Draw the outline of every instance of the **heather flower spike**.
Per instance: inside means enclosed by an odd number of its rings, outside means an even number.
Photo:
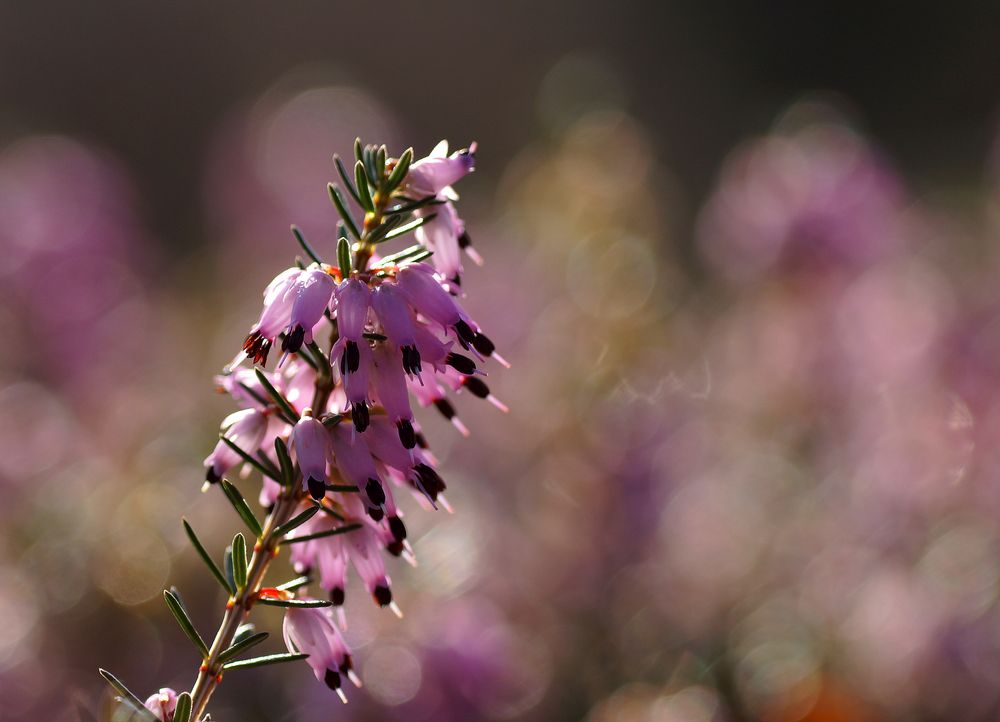
[[[222,422],[219,441],[204,461],[206,485],[220,490],[244,522],[220,564],[185,521],[187,536],[228,598],[216,634],[203,637],[198,630],[204,611],[187,608],[174,588],[165,593],[166,603],[201,659],[192,689],[179,694],[166,687],[142,702],[111,674],[101,671],[121,699],[148,722],[192,722],[204,719],[209,701],[226,673],[304,659],[318,679],[345,701],[344,679],[361,686],[340,629],[347,625],[344,606],[349,577],[355,573],[376,605],[400,614],[392,589],[388,568],[400,559],[416,564],[404,519],[410,508],[451,509],[444,497],[446,486],[413,409],[433,406],[464,435],[468,435],[450,395],[466,392],[506,411],[482,378],[491,359],[506,366],[488,335],[460,306],[461,251],[480,263],[454,203],[459,199],[452,186],[475,169],[475,144],[451,154],[443,141],[425,158],[414,159],[412,149],[393,159],[385,147],[366,146],[357,141],[353,171],[336,157],[339,182],[328,186],[341,233],[330,251],[316,251],[294,225],[292,231],[308,258],[278,273],[263,291],[263,306],[233,362],[215,380],[238,408]],[[246,652],[267,639],[247,621],[256,604],[286,607],[282,633],[288,652],[269,651],[247,659]],[[271,560],[287,548],[300,579],[273,587],[264,584]],[[260,502],[267,510],[263,521],[249,506],[242,479],[254,471],[261,476]],[[393,253],[384,247],[410,233],[412,243]],[[352,215],[345,196],[350,196],[365,210],[361,218]],[[282,356],[270,370],[265,369],[272,348],[279,345]],[[328,253],[337,258],[335,267],[319,260]]]

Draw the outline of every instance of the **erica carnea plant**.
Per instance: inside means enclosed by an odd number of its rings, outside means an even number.
[[[491,358],[506,366],[492,342],[460,306],[461,250],[480,264],[453,204],[458,199],[451,186],[474,168],[475,145],[449,155],[444,141],[427,157],[414,161],[412,149],[390,159],[385,147],[363,146],[356,142],[353,173],[335,156],[342,185],[331,183],[328,191],[340,218],[335,264],[325,262],[296,228],[291,229],[306,255],[274,278],[264,291],[263,311],[247,335],[241,352],[216,380],[240,409],[223,420],[218,444],[205,461],[207,488],[217,488],[232,504],[245,526],[223,553],[221,566],[187,521],[183,525],[192,544],[228,598],[218,629],[210,642],[199,633],[176,588],[164,592],[165,601],[202,660],[191,690],[179,693],[165,687],[143,702],[112,674],[100,670],[135,717],[164,722],[207,720],[206,705],[226,674],[258,666],[304,660],[318,678],[345,700],[344,681],[360,684],[341,633],[348,567],[353,567],[377,605],[397,611],[382,552],[413,561],[400,504],[407,491],[426,509],[447,508],[444,483],[411,408],[410,395],[422,406],[435,406],[463,435],[467,433],[446,393],[466,390],[504,409],[484,383],[479,365]],[[255,605],[284,606],[283,637],[287,651],[248,658],[248,653],[269,637],[248,621]],[[259,501],[267,512],[262,521],[227,475],[239,468],[258,471],[264,480]],[[265,583],[270,562],[286,547],[299,578]],[[417,243],[385,255],[384,247],[412,232]],[[364,213],[360,221],[351,213],[345,190]]]

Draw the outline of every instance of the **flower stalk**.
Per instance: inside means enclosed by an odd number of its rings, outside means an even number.
[[[506,411],[482,380],[479,365],[492,358],[507,366],[481,328],[460,306],[460,250],[479,262],[452,204],[457,197],[450,186],[474,168],[474,147],[448,155],[444,141],[427,157],[414,162],[411,148],[393,160],[384,147],[364,146],[358,141],[353,175],[334,157],[345,191],[365,212],[358,224],[337,184],[329,183],[330,198],[341,219],[336,266],[327,264],[295,225],[291,231],[308,258],[277,275],[265,290],[262,314],[245,338],[242,351],[216,380],[241,408],[223,420],[219,442],[205,461],[206,489],[219,486],[252,535],[253,548],[248,560],[245,536],[237,532],[220,568],[185,520],[185,532],[217,582],[227,591],[227,605],[210,646],[202,639],[175,589],[165,592],[165,602],[203,659],[191,691],[178,694],[165,687],[142,703],[114,675],[102,672],[123,701],[148,722],[203,722],[208,704],[227,671],[301,660],[346,703],[342,680],[361,686],[341,632],[348,567],[353,567],[376,604],[400,614],[382,554],[415,562],[397,495],[411,496],[424,509],[450,508],[443,494],[446,486],[411,407],[411,399],[436,409],[468,436],[447,394],[465,391]],[[255,603],[286,607],[283,635],[288,652],[244,659],[238,657],[269,637],[247,623]],[[269,510],[261,523],[238,488],[225,477],[238,466],[261,474],[260,503]],[[269,564],[287,544],[298,578],[276,587],[264,586]],[[379,253],[382,244],[412,232],[418,244],[385,256]],[[273,346],[280,346],[281,358],[272,371],[263,370]],[[327,599],[309,596],[313,584],[326,591]],[[315,338],[330,332],[325,351]]]
[[[223,664],[219,657],[232,646],[239,627],[249,616],[254,602],[261,589],[269,564],[277,555],[278,540],[275,534],[276,529],[289,520],[298,503],[293,494],[283,494],[265,519],[262,537],[256,542],[247,570],[247,580],[245,588],[229,599],[224,616],[209,650],[209,654],[200,667],[196,681],[191,691],[192,703],[192,718],[196,720],[202,715],[215,689],[222,682]]]

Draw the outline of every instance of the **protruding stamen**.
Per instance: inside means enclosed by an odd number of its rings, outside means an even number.
[[[223,367],[223,374],[226,375],[231,374],[247,357],[247,352],[241,349],[227,365]]]
[[[267,356],[271,345],[271,341],[263,337],[260,332],[255,330],[248,334],[243,345],[243,349],[247,356],[252,359],[255,364],[263,365],[266,364]]]
[[[370,478],[367,482],[365,490],[366,494],[373,505],[380,507],[385,503],[386,499],[385,492],[380,482],[376,479]]]
[[[508,369],[511,368],[511,364],[504,358],[494,351],[490,356],[504,367]]]
[[[485,357],[491,356],[495,351],[495,344],[484,334],[477,332],[471,342],[476,351]]]
[[[388,519],[389,529],[396,541],[401,542],[407,538],[407,533],[405,525],[401,519],[397,516],[393,516]]]
[[[359,433],[363,433],[368,428],[370,421],[369,409],[366,402],[356,402],[351,404],[352,418],[354,427]]]
[[[454,407],[448,399],[445,398],[435,399],[433,403],[438,410],[446,419],[451,420],[457,416]]]
[[[486,383],[480,379],[475,377],[469,377],[463,380],[463,386],[471,393],[478,398],[485,399],[490,395],[490,390]]]
[[[351,373],[357,372],[360,366],[360,352],[356,341],[347,340],[342,359],[342,365],[341,370],[343,374],[345,370]]]
[[[462,421],[456,416],[451,419],[451,424],[457,429],[461,435],[465,437],[468,437],[472,434]]]
[[[299,351],[303,345],[305,334],[305,329],[300,326],[295,326],[290,333],[286,334],[282,340],[282,350],[289,353],[294,353]]]
[[[465,375],[471,375],[475,373],[477,369],[475,362],[469,357],[453,352],[449,352],[445,360],[445,363],[461,373]]]
[[[420,352],[415,346],[411,345],[401,346],[402,364],[405,372],[412,376],[418,375],[422,371]]]
[[[318,500],[322,500],[325,496],[326,492],[325,483],[321,480],[316,479],[310,476],[307,481],[308,489],[312,498]]]
[[[468,349],[475,339],[477,335],[468,325],[464,320],[459,320],[454,326],[460,343],[464,348]]]
[[[484,260],[477,250],[472,247],[470,235],[466,232],[464,232],[458,237],[459,246],[469,257],[476,265],[481,266],[484,264]]]
[[[356,673],[351,669],[346,670],[346,675],[348,678],[356,687],[361,688],[363,685],[361,680]]]
[[[411,449],[415,447],[417,443],[416,434],[411,422],[406,419],[401,419],[397,424],[398,436],[403,447],[407,449]]]

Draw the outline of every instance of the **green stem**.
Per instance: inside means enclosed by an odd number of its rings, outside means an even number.
[[[240,626],[249,616],[253,604],[262,586],[268,567],[277,554],[280,537],[276,530],[290,520],[298,508],[303,495],[301,484],[297,482],[283,489],[274,506],[264,521],[261,535],[256,544],[247,571],[247,583],[243,590],[228,600],[224,616],[206,657],[200,667],[196,681],[191,691],[192,707],[190,718],[193,722],[200,720],[214,691],[221,682],[223,662],[220,658],[223,652],[230,647]],[[313,409],[325,409],[334,386],[331,369],[327,366],[319,371],[316,378],[313,401]]]
[[[358,242],[353,265],[353,269],[364,272],[375,248],[375,244],[370,242],[372,232],[381,225],[384,219],[384,211],[392,199],[391,194],[378,190],[373,195],[374,211],[365,214],[364,222],[361,237]]]

